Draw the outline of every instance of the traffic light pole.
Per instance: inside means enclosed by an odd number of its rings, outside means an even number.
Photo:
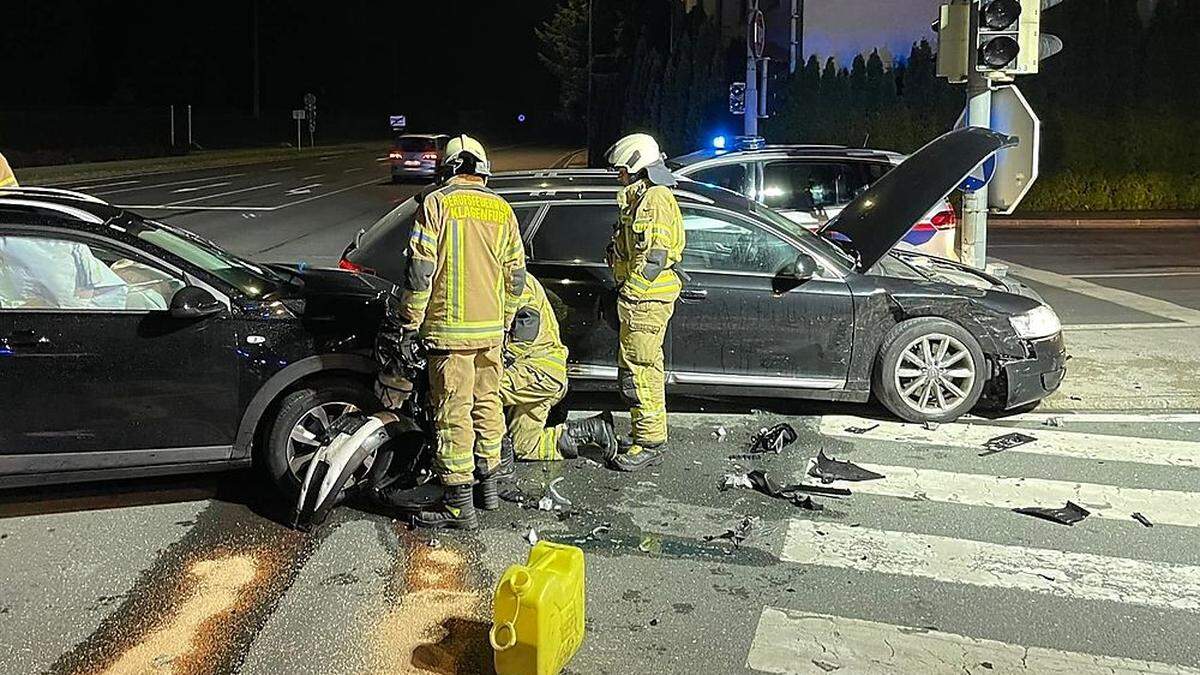
[[[960,229],[961,244],[960,253],[961,261],[982,270],[986,268],[987,251],[988,188],[985,184],[981,189],[964,194],[962,225]],[[992,90],[990,80],[972,67],[968,77],[968,93],[967,126],[990,128],[991,122]]]
[[[757,59],[753,46],[753,37],[751,33],[752,24],[749,19],[758,11],[758,0],[751,0],[748,4],[746,59],[746,80],[744,127],[744,135],[752,137],[758,135],[759,105],[758,80],[758,68]]]

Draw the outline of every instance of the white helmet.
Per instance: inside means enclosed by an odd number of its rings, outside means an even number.
[[[652,165],[665,159],[656,140],[652,136],[642,133],[637,133],[626,136],[613,145],[606,154],[609,165],[615,168],[624,168],[631,174],[635,175]]]
[[[490,163],[483,145],[471,137],[461,133],[448,141],[444,164],[451,167],[455,173],[462,166],[462,155],[470,155],[475,161],[476,165],[474,173],[484,176],[491,176]]]

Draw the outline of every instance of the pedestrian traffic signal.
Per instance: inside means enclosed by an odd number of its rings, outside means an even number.
[[[975,62],[977,71],[987,73],[991,79],[1005,80],[1017,75],[1034,74],[1038,72],[1040,61],[1062,51],[1062,41],[1054,36],[1040,34],[1040,19],[1042,10],[1058,4],[1063,0],[979,0],[978,6]]]

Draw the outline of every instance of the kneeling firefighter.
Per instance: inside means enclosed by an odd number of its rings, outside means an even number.
[[[623,452],[612,461],[614,468],[624,471],[637,471],[661,463],[668,435],[663,346],[668,324],[685,280],[678,266],[685,246],[685,236],[681,211],[670,188],[677,182],[665,165],[658,143],[648,134],[633,134],[618,141],[606,154],[610,166],[616,169],[624,188],[618,195],[619,219],[609,250],[608,260],[618,285],[617,311],[619,322],[618,378],[622,396],[631,406],[632,434]]]
[[[385,322],[378,344],[379,351],[396,353],[395,363],[408,364],[417,359],[422,345],[427,349],[428,375],[436,441],[433,471],[443,486],[441,502],[414,515],[411,522],[418,527],[472,529],[479,527],[474,498],[486,509],[498,508],[496,478],[505,426],[500,394],[503,341],[524,291],[526,275],[523,247],[515,214],[506,201],[485,187],[491,170],[482,144],[462,134],[448,142],[446,162],[452,175],[444,185],[424,196],[409,240],[406,284],[398,308],[398,321]],[[402,374],[381,372],[381,383],[402,378]]]
[[[511,470],[512,452],[521,461],[552,461],[578,458],[582,448],[593,447],[599,450],[604,461],[611,461],[617,454],[617,442],[610,413],[547,427],[546,422],[552,408],[562,400],[567,391],[567,349],[561,340],[557,318],[541,283],[529,274],[505,347],[505,367],[501,385],[501,397],[508,420],[508,436],[504,451],[504,472]]]

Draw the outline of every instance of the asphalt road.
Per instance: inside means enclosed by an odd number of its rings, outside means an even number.
[[[0,495],[0,672],[461,672],[487,672],[490,592],[504,568],[526,557],[528,532],[584,548],[588,567],[587,629],[583,647],[568,669],[577,673],[819,673],[1200,672],[1200,646],[1194,638],[1200,606],[1200,416],[1195,379],[1200,370],[1199,231],[1012,231],[994,231],[992,254],[1040,289],[1063,317],[1074,358],[1064,391],[1037,411],[996,421],[975,418],[931,429],[891,422],[869,407],[673,399],[672,451],[655,474],[620,476],[588,462],[519,466],[516,486],[536,500],[552,479],[573,503],[569,517],[505,503],[476,535],[413,533],[387,516],[343,506],[318,533],[299,535],[277,524],[286,508],[254,473],[57,488]],[[418,187],[387,184],[383,163],[363,154],[313,162],[120,179],[142,182],[90,189],[121,203],[162,208],[147,210],[257,258],[330,264],[352,234]],[[832,483],[853,493],[843,499],[817,498],[818,512],[743,488],[717,489],[724,475],[760,467],[784,484],[801,481],[819,450],[881,473],[877,481]],[[782,420],[795,425],[800,439],[777,455],[742,457],[754,432]],[[1069,527],[1012,512],[1016,506],[1063,506],[1070,499],[1092,513]],[[991,455],[983,443],[1017,429],[1036,439]],[[514,150],[504,161],[553,161],[555,151]],[[754,524],[740,545],[719,537],[749,517]],[[578,402],[588,409],[616,404],[604,398]],[[230,184],[180,194],[172,190],[226,182]]]

